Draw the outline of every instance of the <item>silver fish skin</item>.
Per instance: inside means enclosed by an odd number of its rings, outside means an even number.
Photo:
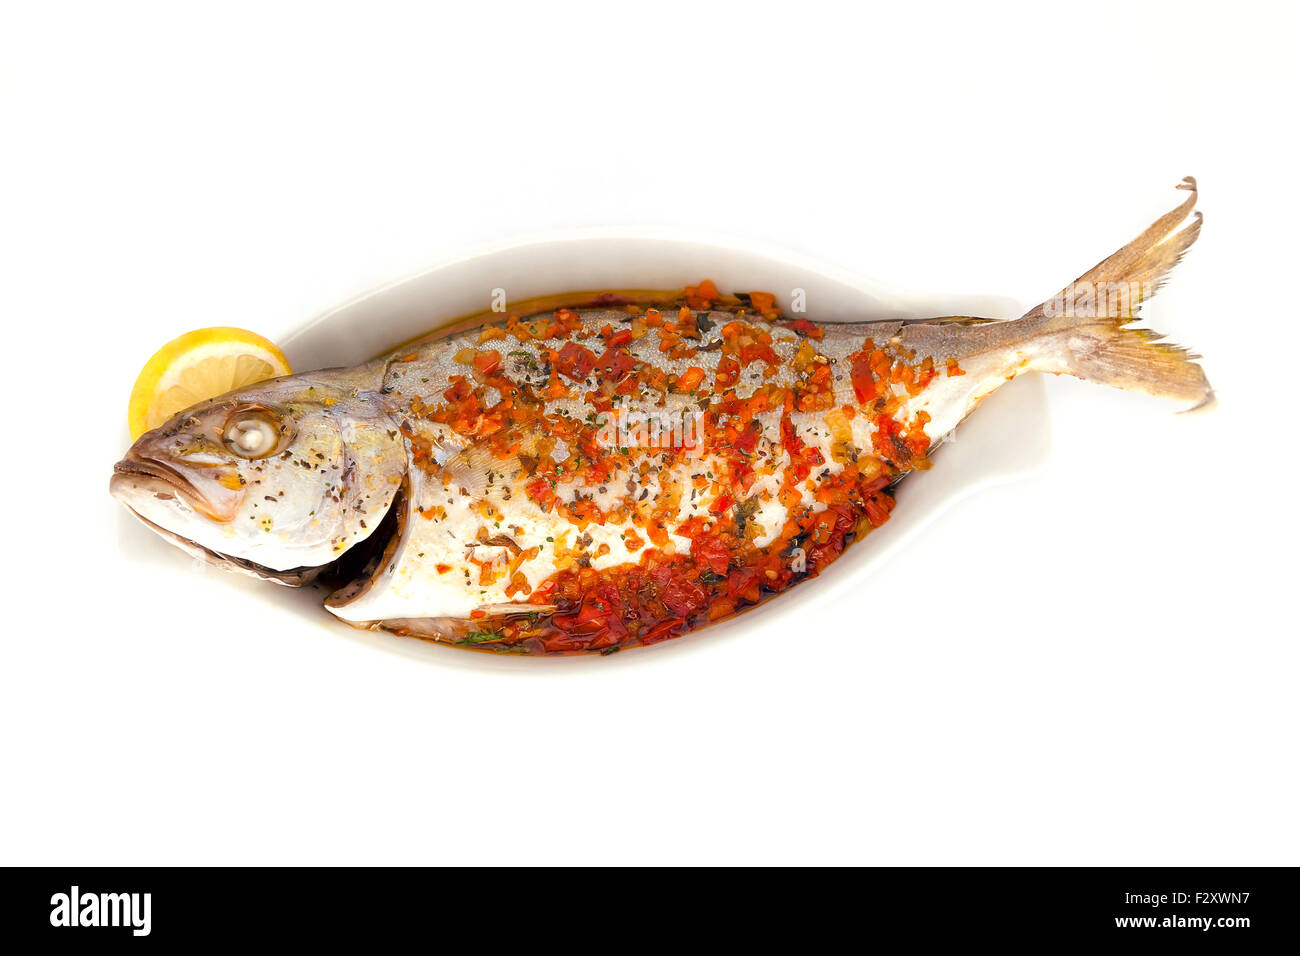
[[[382,387],[385,361],[350,369],[324,370],[263,382],[196,405],[139,438],[114,469],[109,491],[152,529],[197,557],[281,583],[302,585],[345,552],[366,540],[380,524],[397,494],[408,464],[403,441],[377,392]],[[255,454],[235,447],[228,438],[239,424],[259,424],[274,432],[274,442]]]
[[[928,455],[987,395],[1025,371],[1065,374],[1204,407],[1214,394],[1194,356],[1129,323],[1200,233],[1195,190],[1189,177],[1186,200],[1125,247],[1017,321],[946,317],[929,320],[816,325],[698,302],[652,316],[627,309],[593,309],[517,319],[408,347],[356,368],[306,373],[256,385],[192,407],[138,440],[115,469],[111,492],[154,530],[184,549],[224,566],[288,584],[304,584],[367,541],[373,550],[368,566],[325,600],[330,612],[348,623],[488,649],[535,653],[604,651],[661,640],[738,611],[817,573],[847,545],[887,519],[894,485],[909,472],[930,467]]]

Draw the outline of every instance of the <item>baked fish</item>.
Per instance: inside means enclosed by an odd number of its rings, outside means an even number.
[[[605,652],[664,641],[760,602],[821,571],[852,542],[888,521],[900,479],[931,466],[931,454],[983,398],[1024,371],[1064,374],[1202,407],[1213,395],[1196,357],[1129,323],[1199,234],[1195,181],[1188,177],[1186,200],[1109,258],[1016,321],[947,316],[923,321],[822,324],[783,315],[770,294],[722,295],[707,280],[654,309],[615,300],[591,307],[506,316],[468,332],[410,345],[355,368],[315,371],[268,381],[195,405],[138,439],[114,469],[110,492],[155,532],[204,560],[288,585],[332,581],[325,607],[349,624],[481,649],[530,654]]]

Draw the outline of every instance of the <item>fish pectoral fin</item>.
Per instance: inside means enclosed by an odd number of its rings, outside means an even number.
[[[473,444],[454,453],[440,468],[438,478],[444,486],[475,501],[482,500],[497,480],[510,481],[521,472],[532,474],[528,455],[518,454],[498,457],[490,448],[481,444]]]

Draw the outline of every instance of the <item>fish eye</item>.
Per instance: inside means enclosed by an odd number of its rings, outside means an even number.
[[[225,445],[233,454],[246,459],[256,459],[266,457],[276,452],[283,439],[280,416],[271,409],[258,405],[240,407],[231,414],[222,430]]]

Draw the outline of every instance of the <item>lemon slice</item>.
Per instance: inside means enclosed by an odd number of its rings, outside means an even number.
[[[138,376],[130,397],[128,417],[132,441],[145,432],[162,424],[178,412],[194,404],[244,386],[292,373],[284,356],[273,343],[251,331],[232,327],[214,327],[189,332],[164,345],[148,362]]]

